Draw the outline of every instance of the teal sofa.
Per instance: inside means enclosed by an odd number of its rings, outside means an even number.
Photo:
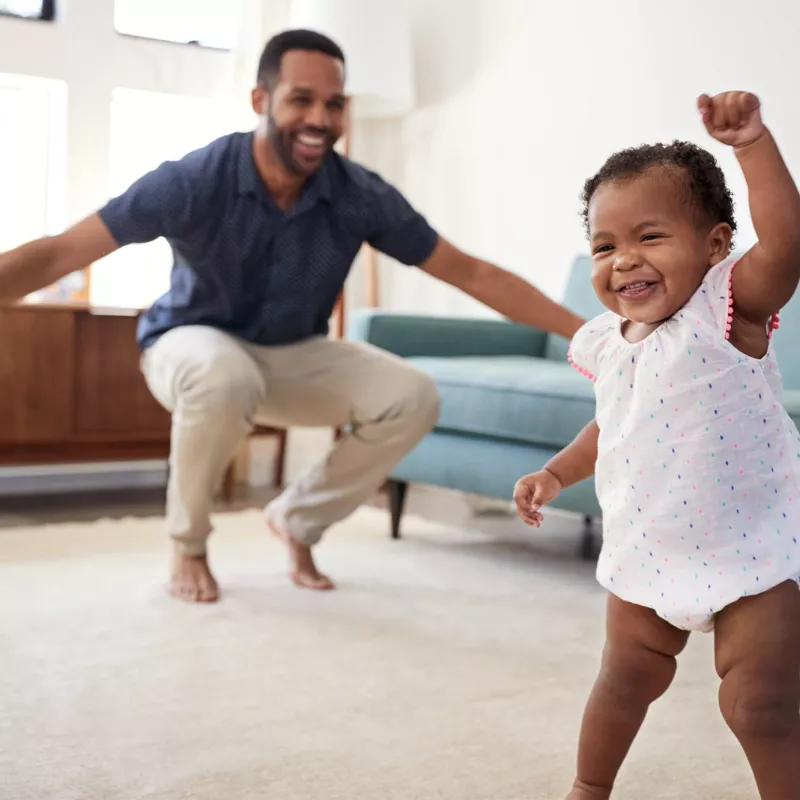
[[[370,310],[351,314],[347,335],[351,339],[367,342],[405,358],[435,379],[442,399],[441,414],[436,428],[395,467],[389,485],[393,537],[398,537],[407,485],[414,483],[434,485],[495,498],[510,499],[518,477],[541,468],[551,456],[568,443],[594,415],[593,383],[567,364],[568,342],[560,337],[501,320],[465,319],[407,315]],[[781,325],[774,342],[786,388],[784,403],[796,422],[800,422],[800,305],[800,292],[781,314]],[[587,559],[596,555],[597,547],[592,519],[600,515],[592,478],[566,489],[552,505],[582,515],[585,526],[580,550]],[[604,311],[591,286],[589,258],[578,257],[571,268],[563,303],[587,320]]]

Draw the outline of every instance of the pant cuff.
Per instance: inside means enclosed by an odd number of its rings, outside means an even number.
[[[172,539],[175,545],[177,552],[184,556],[193,557],[198,557],[205,556],[207,552],[207,543],[205,539],[201,540],[180,538],[173,536]]]
[[[284,511],[274,501],[265,508],[264,513],[274,526],[300,544],[308,547],[312,547],[320,542],[323,536],[326,528],[317,524],[307,525],[298,524],[298,520],[289,521]]]

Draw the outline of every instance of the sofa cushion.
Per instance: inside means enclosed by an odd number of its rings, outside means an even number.
[[[481,357],[469,356],[456,358],[416,357],[408,360],[436,380],[442,399],[442,408],[437,430],[467,433],[558,448],[568,444],[582,427],[594,416],[595,401],[592,383],[567,364],[540,358],[521,356],[503,356]]]

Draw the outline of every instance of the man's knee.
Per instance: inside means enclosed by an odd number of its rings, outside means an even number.
[[[784,738],[796,729],[800,710],[797,699],[798,693],[795,679],[791,686],[767,670],[761,672],[734,667],[723,678],[719,695],[720,708],[727,725],[739,740],[763,740]]]
[[[441,404],[441,400],[438,388],[433,378],[421,371],[413,370],[406,377],[403,383],[403,388],[400,400],[402,411],[415,428],[424,433],[429,432],[437,423],[439,416]]]
[[[196,357],[184,361],[177,367],[173,376],[177,405],[218,410],[229,410],[252,415],[264,397],[264,383],[256,367],[245,353],[233,352],[215,352],[208,354],[198,353]]]

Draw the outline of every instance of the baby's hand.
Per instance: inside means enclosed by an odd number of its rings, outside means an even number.
[[[710,97],[705,94],[698,98],[698,106],[704,125],[711,136],[722,143],[737,148],[747,146],[760,138],[765,129],[761,116],[759,99],[753,93],[737,91],[730,91]]]
[[[514,500],[519,517],[527,524],[539,528],[543,518],[540,512],[541,506],[555,499],[563,487],[557,477],[546,469],[523,477],[517,482],[514,489]]]

